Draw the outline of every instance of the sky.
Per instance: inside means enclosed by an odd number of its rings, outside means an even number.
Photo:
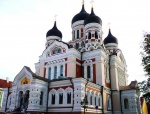
[[[66,42],[70,41],[72,38],[71,31],[72,33],[71,24],[71,20],[76,14],[80,12],[82,4],[82,0],[0,0],[0,78],[4,79],[8,76],[10,81],[13,81],[14,77],[19,73],[24,66],[29,66],[34,73],[35,69],[34,64],[39,61],[39,57],[42,53],[45,48],[46,36],[47,31],[53,27],[54,21],[54,16],[57,15],[57,25],[58,29],[62,32],[63,36],[62,40]],[[150,5],[150,0],[94,0],[93,6],[95,14],[101,18],[102,20],[103,40],[108,34],[108,23],[111,23],[110,27],[113,35],[118,39],[119,43],[119,47],[122,51],[126,60],[128,73],[129,77],[129,82],[133,80],[141,81],[145,79],[142,65],[141,64],[141,58],[140,51],[141,53],[140,44],[143,39],[143,31],[150,32],[150,10],[149,3]],[[85,8],[88,13],[92,12],[91,11],[91,0],[85,0]]]

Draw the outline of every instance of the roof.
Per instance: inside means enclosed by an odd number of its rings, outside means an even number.
[[[62,38],[62,34],[60,30],[59,31],[56,25],[56,21],[55,20],[53,28],[48,31],[46,35],[46,37],[51,36],[57,36],[61,38]]]
[[[0,88],[5,88],[12,87],[12,82],[10,80],[7,84],[7,80],[1,79],[0,80]]]
[[[119,89],[122,90],[131,90],[136,89],[137,83],[137,81],[133,81],[127,86],[119,86]]]
[[[83,3],[81,11],[73,17],[72,22],[72,24],[77,21],[84,20],[90,15],[85,11],[84,5]]]
[[[39,76],[32,72],[30,68],[26,66],[24,66],[28,71],[29,72],[32,74],[33,78],[41,80],[48,82],[49,82],[51,81],[43,77]]]
[[[119,44],[118,43],[118,42],[117,38],[113,36],[110,29],[109,30],[108,36],[104,39],[104,44],[113,43]]]
[[[94,12],[93,7],[91,10],[91,14],[85,19],[84,24],[85,25],[91,23],[100,23],[98,24],[102,25],[102,19],[101,21],[100,17],[96,16]]]

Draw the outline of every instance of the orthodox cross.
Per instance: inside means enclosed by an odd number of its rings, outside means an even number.
[[[90,2],[93,9],[93,6],[94,0],[90,0],[92,1]]]
[[[108,26],[110,30],[110,26],[111,24],[109,21]]]
[[[57,15],[54,16],[56,22],[56,19]]]

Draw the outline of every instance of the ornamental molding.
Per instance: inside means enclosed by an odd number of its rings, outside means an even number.
[[[75,27],[79,25],[83,25],[84,28],[84,20],[79,20],[81,21],[77,21],[73,23],[71,27],[72,27],[73,30],[74,28]]]
[[[95,28],[99,28],[100,31],[102,27],[100,24],[96,23],[88,23],[90,24],[86,24],[85,27],[85,32],[86,30],[87,29],[91,27],[92,29],[92,27]]]
[[[104,58],[108,57],[106,55],[106,54],[103,50],[99,49],[96,50],[95,50],[88,52],[84,52],[83,56],[83,60],[92,59],[93,58],[97,58],[102,56]]]
[[[70,57],[77,57],[75,58],[80,59],[81,55],[80,56],[80,51],[79,53],[76,49],[70,48],[72,49],[67,49],[69,50],[65,53],[57,55],[52,56],[45,58],[44,57],[40,58],[39,62],[45,62],[52,61],[60,59],[62,59]]]
[[[105,87],[103,88],[105,93],[109,93],[110,95],[111,91],[110,88]]]
[[[58,87],[68,86],[72,86],[72,82],[71,84],[70,80],[62,80],[60,81],[55,81],[51,82],[49,87],[51,88]]]

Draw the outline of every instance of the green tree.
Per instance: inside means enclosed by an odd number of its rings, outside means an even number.
[[[146,74],[146,75],[148,78],[148,79],[143,81],[139,83],[139,88],[142,93],[143,91],[143,96],[148,104],[149,102],[150,104],[150,34],[146,32],[145,32],[143,36],[144,36],[144,39],[142,43],[141,48],[144,50],[141,52],[142,58],[142,64],[144,68],[144,70]]]

